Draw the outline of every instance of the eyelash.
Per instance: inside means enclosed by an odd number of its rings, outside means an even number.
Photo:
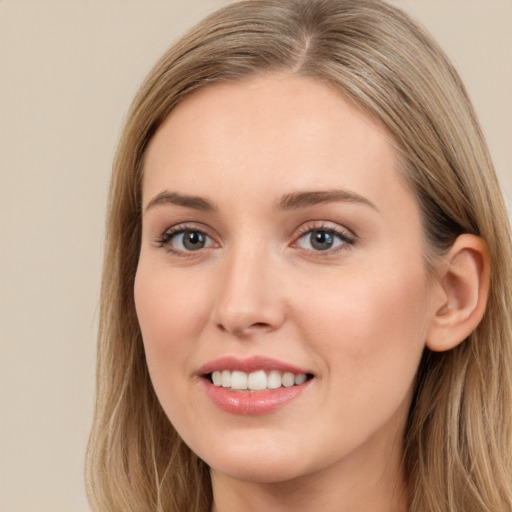
[[[165,248],[170,253],[185,257],[189,257],[194,256],[194,252],[198,252],[200,251],[188,251],[175,248],[171,243],[174,238],[181,234],[188,233],[199,233],[205,236],[210,240],[214,239],[206,233],[204,229],[193,225],[185,224],[181,224],[167,229],[155,241],[158,247]]]
[[[341,243],[333,248],[323,250],[303,249],[319,257],[325,257],[336,254],[340,251],[344,251],[349,249],[355,245],[357,240],[356,236],[350,231],[346,229],[342,229],[323,222],[315,222],[313,223],[308,223],[302,226],[292,245],[292,246],[296,246],[300,240],[308,235],[311,236],[313,232],[325,233],[339,239]]]
[[[334,247],[323,250],[307,249],[302,249],[318,257],[332,255],[337,253],[343,250],[347,250],[356,244],[357,239],[349,230],[345,230],[321,222],[319,223],[309,223],[302,226],[291,245],[292,247],[296,247],[299,241],[309,234],[310,236],[314,232],[322,232],[339,239],[341,243]],[[196,251],[190,250],[190,251],[178,249],[171,244],[172,240],[179,235],[189,232],[202,234],[215,244],[214,238],[207,234],[204,229],[193,225],[181,224],[170,228],[163,232],[155,241],[157,246],[165,249],[170,253],[185,257],[193,257],[195,252],[199,252],[203,249],[208,247],[201,248]]]

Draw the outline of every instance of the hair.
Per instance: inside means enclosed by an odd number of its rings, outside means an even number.
[[[179,102],[198,89],[219,82],[239,82],[258,75],[284,72],[319,80],[333,86],[387,129],[401,157],[400,171],[416,197],[422,217],[428,269],[435,257],[443,254],[463,232],[483,237],[489,249],[492,282],[485,316],[475,331],[460,345],[446,352],[424,351],[403,442],[410,512],[503,512],[512,510],[512,324],[512,253],[509,222],[487,146],[462,81],[437,43],[402,11],[380,0],[248,0],[224,6],[190,31],[161,58],[142,85],[130,109],[114,163],[109,200],[100,311],[96,407],[87,460],[88,495],[95,512],[204,512],[211,507],[212,493],[208,466],[183,443],[159,404],[151,384],[134,305],[133,290],[141,239],[141,189],[145,149],[156,130]]]

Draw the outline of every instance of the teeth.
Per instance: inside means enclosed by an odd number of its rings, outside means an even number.
[[[282,381],[282,376],[281,372],[274,370],[272,371],[271,371],[267,377],[267,387],[270,389],[276,389],[280,387],[281,387]]]
[[[295,385],[299,385],[303,384],[306,380],[307,379],[306,374],[300,374],[295,376],[294,377],[294,381]]]
[[[222,387],[226,387],[227,388],[231,387],[231,372],[227,370],[224,370],[221,375],[221,383]]]
[[[212,372],[211,377],[212,381],[215,386],[227,388],[239,391],[247,390],[254,391],[259,391],[267,389],[277,389],[281,387],[290,387],[303,384],[307,379],[306,374],[294,374],[290,372],[282,372],[274,370],[267,373],[261,370],[250,373],[239,371],[234,371],[224,370],[222,371],[216,371]]]
[[[222,373],[219,371],[214,371],[212,374],[212,380],[214,385],[218,386],[222,386]]]
[[[289,372],[285,372],[283,375],[282,380],[282,385],[285,387],[290,387],[294,385],[295,378],[294,374]]]
[[[264,371],[255,371],[257,372],[250,373],[248,377],[248,383],[247,387],[251,390],[262,390],[267,388],[267,377]]]
[[[231,389],[236,390],[247,390],[248,376],[245,372],[237,371],[233,371],[231,374]]]

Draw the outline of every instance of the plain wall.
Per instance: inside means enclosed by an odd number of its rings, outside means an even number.
[[[83,486],[83,457],[92,414],[94,382],[94,358],[105,205],[111,163],[120,130],[131,98],[150,67],[177,36],[205,14],[228,2],[221,0],[0,0],[0,197],[1,219],[0,248],[1,261],[0,354],[0,512],[84,512],[88,509]],[[481,120],[507,197],[512,198],[512,142],[511,138],[512,100],[512,0],[395,0],[425,24],[451,56],[465,80]]]

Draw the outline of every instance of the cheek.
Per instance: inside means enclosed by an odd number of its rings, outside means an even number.
[[[368,394],[378,396],[387,389],[399,399],[411,386],[424,347],[428,323],[428,287],[425,273],[422,266],[396,271],[376,272],[372,275],[366,272],[360,274],[352,268],[350,274],[343,276],[337,284],[333,279],[325,285],[322,295],[311,290],[304,294],[308,299],[302,318],[308,318],[308,325],[303,324],[303,329],[308,332],[310,345],[315,345],[324,354],[329,374],[342,385],[351,387],[356,395],[352,398],[367,401]]]
[[[134,294],[136,309],[145,349],[148,366],[156,388],[160,375],[170,378],[169,368],[185,365],[196,347],[194,342],[208,316],[205,290],[200,288],[198,283],[188,279],[177,279],[177,276],[155,265],[146,265],[140,262],[135,281]]]
[[[148,369],[155,392],[164,410],[176,429],[190,428],[190,422],[186,419],[195,417],[197,406],[189,392],[194,373],[193,357],[197,350],[197,342],[199,334],[207,319],[207,303],[205,289],[200,287],[201,283],[191,279],[183,278],[156,264],[145,265],[143,260],[139,265],[135,281],[134,294],[136,309],[143,340]]]
[[[422,267],[413,267],[399,271],[385,270],[370,273],[363,269],[360,273],[356,268],[334,277],[327,277],[323,283],[313,282],[306,292],[302,291],[301,297],[307,297],[307,310],[309,315],[319,318],[314,322],[320,333],[327,329],[329,333],[335,330],[340,334],[337,344],[346,342],[362,349],[367,345],[379,344],[379,339],[388,332],[394,330],[403,334],[397,338],[406,338],[414,333],[424,332],[428,318],[428,288],[426,274]],[[342,334],[347,331],[353,334],[349,337]]]

